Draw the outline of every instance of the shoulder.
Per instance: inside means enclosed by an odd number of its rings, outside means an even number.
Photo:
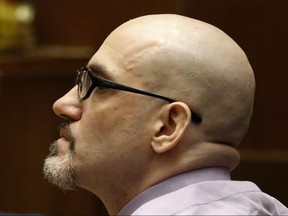
[[[132,215],[147,215],[151,214],[156,215],[156,214],[173,215],[193,215],[208,214],[217,215],[229,214],[233,215],[264,214],[279,214],[279,212],[288,214],[287,208],[275,199],[272,197],[264,193],[252,182],[232,181],[209,181],[191,185],[156,198],[146,203],[136,210]]]

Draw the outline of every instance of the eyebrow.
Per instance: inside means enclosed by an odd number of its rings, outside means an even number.
[[[99,76],[106,79],[110,79],[110,76],[108,75],[108,71],[107,67],[102,64],[94,63],[92,64],[87,64],[86,67],[89,68],[96,77],[100,77]]]

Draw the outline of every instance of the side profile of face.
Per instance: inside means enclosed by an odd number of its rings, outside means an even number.
[[[255,83],[252,69],[242,49],[228,36],[217,28],[197,20],[177,15],[150,15],[131,20],[119,27],[110,34],[89,62],[87,66],[95,76],[129,86],[169,97],[177,101],[173,103],[139,94],[107,88],[95,88],[87,100],[80,100],[77,96],[77,86],[73,87],[68,93],[54,103],[53,109],[55,113],[64,119],[66,123],[60,129],[61,138],[51,145],[51,154],[45,159],[44,174],[53,183],[64,189],[72,189],[78,186],[93,192],[105,202],[113,197],[128,197],[150,186],[162,178],[183,171],[185,167],[193,168],[193,164],[207,165],[218,165],[214,161],[208,164],[209,155],[201,160],[199,156],[195,150],[204,143],[209,145],[204,148],[206,152],[218,146],[229,146],[229,154],[237,157],[234,147],[238,145],[247,130],[252,112]],[[201,124],[195,124],[190,120],[194,113],[198,113],[203,118]],[[224,151],[217,149],[218,155],[213,158],[225,158]],[[227,162],[227,167],[231,168],[236,166],[223,160],[221,165]],[[195,164],[194,158],[200,159]],[[189,148],[194,148],[192,152]]]
[[[101,194],[101,188],[106,188],[105,186],[112,188],[111,179],[116,179],[115,184],[129,184],[128,175],[134,181],[141,181],[147,167],[147,161],[151,159],[152,155],[150,143],[155,129],[154,123],[159,115],[159,108],[169,104],[165,101],[138,94],[110,89],[95,89],[87,100],[82,101],[77,98],[77,87],[75,86],[64,96],[55,102],[53,108],[56,114],[63,118],[68,122],[64,129],[60,130],[61,138],[54,143],[51,148],[54,152],[45,160],[44,172],[50,181],[64,189],[73,189],[76,185]],[[148,91],[154,91],[151,85],[147,85],[147,80],[151,78],[144,73],[147,65],[142,65],[142,59],[137,57],[150,52],[159,46],[158,41],[152,41],[131,36],[126,32],[121,30],[112,33],[91,59],[87,65],[94,73],[98,77],[104,78],[112,81]],[[166,94],[163,89],[160,93],[169,95],[169,90]],[[134,71],[137,66],[138,72]]]

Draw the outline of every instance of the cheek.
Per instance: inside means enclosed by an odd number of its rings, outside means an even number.
[[[123,104],[121,108],[114,106],[105,107],[100,105],[95,108],[89,107],[83,112],[82,117],[80,121],[76,123],[77,125],[75,129],[77,133],[75,151],[79,151],[84,152],[91,154],[114,154],[115,152],[120,153],[123,149],[124,145],[127,148],[132,148],[139,143],[134,141],[139,139],[140,136],[140,140],[144,142],[143,138],[145,133],[145,122],[143,117],[143,113],[137,112],[130,106],[125,106],[128,108],[125,109]],[[146,138],[149,136],[145,136]]]
[[[133,135],[133,134],[138,132],[139,128],[143,128],[145,116],[146,115],[141,105],[141,101],[137,101],[130,98],[125,94],[120,94],[123,92],[116,92],[111,91],[111,96],[109,93],[101,95],[96,95],[90,99],[95,99],[90,101],[84,109],[81,121],[83,133],[86,133],[89,137],[89,135],[96,136],[99,141],[104,141],[110,138],[114,138],[119,140],[119,138],[128,136],[129,134]]]
[[[145,152],[149,153],[149,137],[143,128],[145,124],[137,116],[125,113],[120,115],[119,111],[111,112],[107,112],[108,110],[100,112],[98,109],[98,112],[93,114],[89,112],[83,115],[76,128],[77,132],[75,150],[74,165],[79,175],[83,178],[81,182],[86,185],[90,184],[88,181],[95,179],[104,178],[108,176],[113,177],[123,175],[123,174],[128,175],[131,171],[140,169],[143,165]]]

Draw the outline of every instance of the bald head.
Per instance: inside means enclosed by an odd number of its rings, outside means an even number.
[[[197,20],[177,15],[170,15],[153,15],[145,16],[128,21],[116,29],[106,40],[103,45],[115,51],[124,73],[133,74],[133,79],[138,79],[142,88],[162,94],[187,104],[192,111],[200,114],[203,120],[198,127],[200,141],[229,144],[233,146],[237,146],[247,131],[252,112],[255,86],[253,71],[245,54],[239,46],[227,35],[216,27]]]

